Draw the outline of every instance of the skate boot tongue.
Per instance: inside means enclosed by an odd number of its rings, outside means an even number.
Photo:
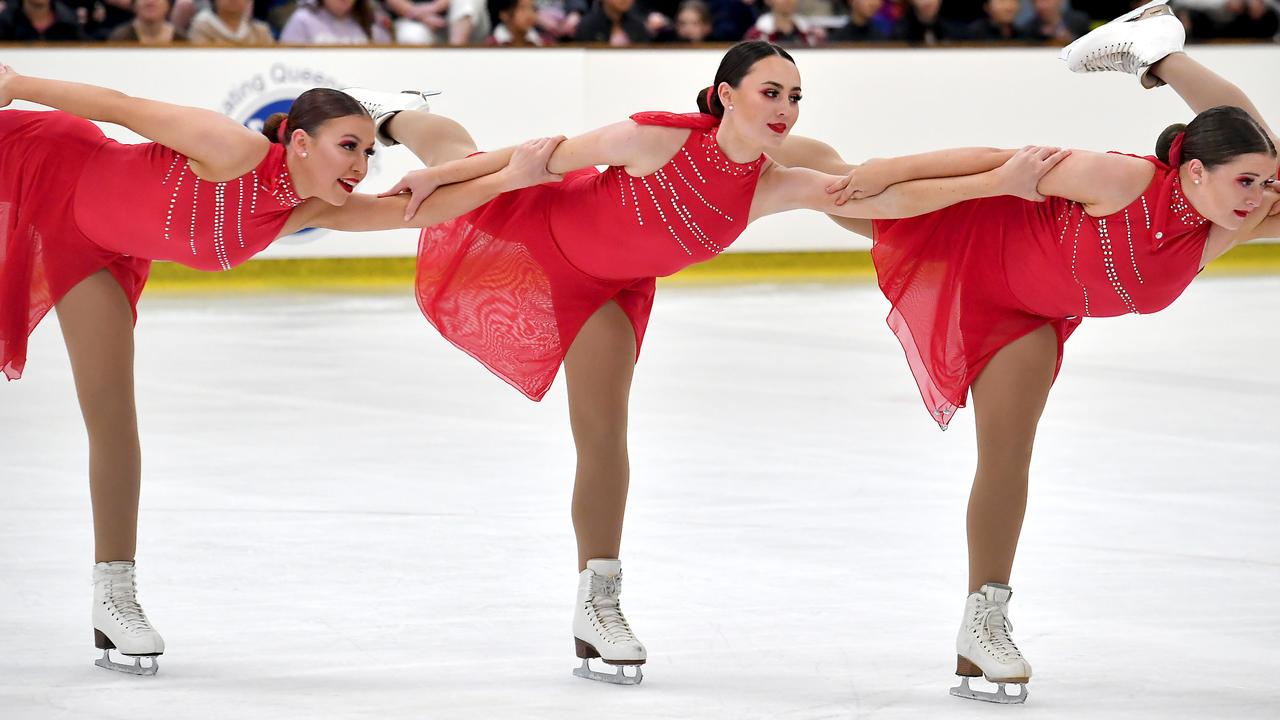
[[[1011,587],[1007,585],[998,583],[987,583],[980,588],[979,592],[990,602],[1004,605],[1008,603],[1012,593]]]
[[[132,571],[135,565],[134,561],[113,561],[109,562],[96,563],[94,567],[95,575],[118,575]]]
[[[621,573],[620,560],[616,559],[589,559],[587,565],[587,569],[597,575],[608,576],[616,576]]]

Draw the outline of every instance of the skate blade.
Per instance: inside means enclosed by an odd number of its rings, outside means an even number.
[[[95,661],[94,665],[112,671],[141,676],[152,676],[156,674],[158,669],[158,657],[150,655],[151,663],[145,667],[142,663],[143,656],[133,656],[134,664],[132,665],[116,662],[111,659],[109,649],[103,649],[103,656]]]
[[[636,672],[632,675],[625,674],[623,665],[616,666],[616,673],[604,673],[593,670],[590,666],[588,659],[583,658],[581,666],[572,670],[572,674],[577,677],[618,685],[639,685],[643,679],[642,668],[638,665],[634,666]]]
[[[950,695],[962,698],[1000,704],[1021,704],[1025,702],[1028,694],[1028,687],[1022,683],[996,683],[998,687],[995,692],[975,690],[970,687],[970,677],[962,677],[960,685],[950,688]],[[1006,690],[1006,684],[1017,685],[1022,689],[1018,695],[1010,695]]]

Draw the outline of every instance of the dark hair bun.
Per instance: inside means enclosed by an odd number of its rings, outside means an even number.
[[[713,114],[708,102],[708,98],[712,92],[712,87],[708,87],[698,92],[696,103],[699,112],[706,114]]]
[[[279,130],[282,123],[288,118],[288,114],[283,112],[276,112],[269,116],[265,122],[262,131],[263,135],[273,143],[280,143]]]
[[[1169,155],[1171,147],[1178,134],[1184,132],[1187,126],[1182,123],[1176,123],[1167,127],[1159,136],[1156,142],[1155,153],[1156,157],[1162,162],[1167,164],[1169,161]]]
[[[1208,169],[1232,162],[1237,157],[1247,154],[1265,154],[1274,159],[1277,155],[1276,145],[1262,124],[1242,108],[1235,106],[1219,106],[1202,111],[1188,125],[1174,124],[1162,131],[1156,145],[1156,154],[1160,161],[1169,164],[1171,147],[1180,132],[1184,132],[1180,162],[1198,160]]]

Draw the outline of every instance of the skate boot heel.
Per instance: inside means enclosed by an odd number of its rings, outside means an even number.
[[[962,656],[957,655],[957,667],[955,674],[962,677],[982,677],[983,673],[978,666]]]
[[[102,650],[115,649],[115,645],[101,630],[95,629],[94,631],[95,647]]]
[[[576,657],[584,659],[597,658],[601,655],[588,643],[580,639],[575,637],[575,645]]]

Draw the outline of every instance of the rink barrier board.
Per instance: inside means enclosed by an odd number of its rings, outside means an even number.
[[[504,147],[538,136],[581,133],[645,110],[693,111],[695,96],[711,82],[724,47],[623,49],[619,48],[478,49],[385,47],[231,49],[227,48],[37,47],[24,45],[3,49],[3,61],[24,73],[104,85],[127,93],[215,111],[255,128],[307,88],[319,85],[442,90],[431,102],[432,110],[462,122],[483,150]],[[1193,115],[1168,87],[1144,92],[1133,78],[1117,73],[1070,74],[1051,47],[954,47],[936,49],[869,47],[794,49],[803,76],[804,98],[796,133],[829,142],[849,162],[963,146],[1018,147],[1028,144],[1046,144],[1100,151],[1151,152],[1157,135],[1171,122],[1188,122]],[[813,253],[867,251],[871,242],[840,227],[820,213],[785,213],[754,220],[726,253]],[[416,253],[419,233],[399,229],[357,233],[315,229],[278,240],[262,251],[261,259],[410,257]],[[1275,68],[1280,67],[1280,43],[1195,46],[1193,56],[1242,87],[1267,117],[1280,117],[1280,83],[1275,82]],[[423,166],[407,148],[380,148],[359,190],[372,194],[392,187],[405,173]],[[102,124],[108,136],[128,143],[142,139],[119,125]]]
[[[147,286],[150,291],[176,291],[221,292],[287,290],[370,290],[413,287],[416,259],[411,257],[384,257],[380,258],[307,258],[254,260],[228,272],[202,272],[171,263],[155,263]],[[748,253],[724,254],[659,281],[669,285],[698,285],[785,282],[874,281],[874,269],[869,251],[836,252]],[[1254,244],[1238,247],[1206,268],[1205,275],[1226,276],[1280,274],[1280,244]]]

